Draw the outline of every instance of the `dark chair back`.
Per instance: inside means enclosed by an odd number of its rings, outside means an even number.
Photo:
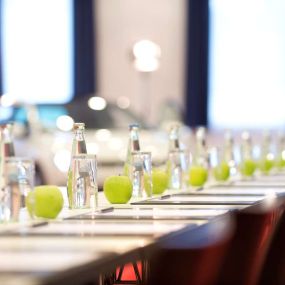
[[[282,211],[279,223],[278,224],[267,254],[259,283],[261,285],[266,285],[270,284],[279,285],[285,285],[285,202],[283,202],[281,206]]]
[[[234,227],[231,215],[226,215],[215,219],[209,223],[195,229],[189,229],[169,237],[162,241],[149,259],[149,276],[147,284],[152,285],[210,285],[215,284],[216,277],[225,253],[231,240]]]
[[[278,198],[269,198],[257,204],[240,211],[236,211],[236,231],[234,235],[233,240],[226,255],[217,283],[219,285],[254,285],[258,282],[266,255],[277,224],[283,211],[280,203],[283,202]]]

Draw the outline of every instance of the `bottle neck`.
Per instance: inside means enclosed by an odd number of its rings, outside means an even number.
[[[13,141],[11,133],[10,127],[7,126],[2,129],[1,130],[1,145],[0,143],[1,151],[1,155],[2,153],[4,157],[10,157],[15,156],[14,144]]]
[[[75,140],[80,141],[84,141],[85,140],[84,135],[84,131],[82,130],[76,129],[74,135],[75,133]]]
[[[282,153],[285,149],[285,137],[280,137],[282,138],[279,138],[277,146],[277,151],[278,153]]]
[[[178,129],[176,128],[172,128],[174,129],[171,129],[169,136],[169,151],[179,150],[180,148],[180,144],[179,140]]]
[[[5,157],[4,150],[4,143],[2,133],[0,129],[0,191],[4,188],[5,184],[4,169],[4,161]]]
[[[265,157],[270,153],[270,140],[266,139],[264,139],[261,147],[261,154],[264,158]]]
[[[75,130],[74,135],[73,143],[72,148],[72,155],[77,155],[83,153],[87,153],[86,143],[85,140],[84,135],[84,131],[82,130],[77,130],[79,129]]]
[[[252,159],[252,148],[251,141],[249,140],[244,140],[242,143],[241,150],[242,158],[245,159]]]
[[[229,161],[234,161],[234,147],[233,140],[226,139],[225,141],[224,152],[223,157],[224,155],[223,159],[228,162]]]
[[[201,165],[207,167],[208,165],[208,156],[207,152],[206,143],[205,139],[200,138],[196,138],[196,154],[194,158],[196,164]]]
[[[130,152],[135,151],[140,151],[140,147],[139,140],[138,130],[136,129],[131,129],[130,132],[129,149]]]

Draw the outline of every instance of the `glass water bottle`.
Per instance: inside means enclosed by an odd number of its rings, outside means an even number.
[[[0,125],[0,189],[3,189],[5,185],[4,165],[6,157],[11,157],[15,156],[14,143],[13,144],[12,129],[13,125],[12,123],[8,123],[6,124]]]
[[[4,178],[4,158],[5,160],[4,152],[5,154],[4,149],[4,144],[2,131],[0,131],[0,191],[1,191],[3,191],[5,183]],[[1,196],[2,196],[2,192],[1,192]]]
[[[173,151],[178,150],[180,149],[179,134],[179,127],[178,125],[175,125],[171,126],[169,134],[169,151]]]
[[[6,157],[10,157],[15,156],[15,152],[13,139],[12,132],[13,124],[11,123],[6,123],[8,124],[1,125],[0,128],[2,144],[2,146],[5,158]]]
[[[277,137],[276,154],[275,162],[278,169],[280,170],[284,169],[285,165],[285,135],[283,132],[279,132]]]
[[[68,173],[67,189],[69,204],[69,208],[76,208],[76,205],[74,205],[74,201],[73,196],[74,196],[73,189],[74,191],[73,182],[74,184],[73,178],[74,174],[73,173],[73,166],[72,168],[73,162],[73,157],[74,157],[81,154],[86,154],[87,152],[86,144],[85,139],[84,133],[85,129],[85,124],[83,123],[74,123],[73,128],[74,135],[72,144],[71,159],[70,165]]]
[[[11,123],[0,125],[0,222],[7,219],[9,215],[10,211],[8,204],[10,198],[14,197],[13,193],[9,187],[7,187],[10,182],[10,177],[8,177],[9,173],[7,171],[7,159],[15,156],[14,145],[12,135],[12,130],[13,124]],[[14,191],[18,194],[20,191]],[[14,177],[16,175],[13,175],[13,179]]]
[[[237,173],[237,169],[235,157],[234,148],[234,140],[231,130],[230,132],[229,130],[225,132],[224,137],[224,153],[223,158],[228,165],[230,169],[230,175],[232,176],[236,174]]]
[[[74,123],[73,130],[74,132],[74,136],[72,146],[72,150],[71,154],[72,156],[84,153],[87,153],[87,151],[84,133],[85,131],[85,124],[83,123]]]
[[[274,165],[274,155],[271,149],[271,139],[272,141],[271,135],[269,131],[264,131],[262,135],[262,140],[260,152],[260,156],[258,166],[260,170],[263,174],[267,174],[270,172]]]
[[[166,171],[168,178],[168,187],[171,189],[176,189],[176,190],[185,188],[187,185],[190,157],[189,151],[182,149],[181,144],[179,138],[179,132],[180,128],[178,124],[176,124],[171,126],[169,134],[169,143],[168,160],[166,166]]]
[[[206,131],[205,127],[199,127],[196,132],[196,152],[194,158],[194,164],[195,164],[208,168],[209,162],[209,157],[206,144]]]
[[[129,176],[129,170],[131,163],[132,157],[132,153],[138,151],[140,151],[139,134],[139,125],[137,124],[130,124],[129,127],[129,139],[127,153],[126,159],[124,167],[124,174],[127,176]]]

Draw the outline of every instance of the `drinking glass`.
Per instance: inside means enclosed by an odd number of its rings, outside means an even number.
[[[169,151],[167,165],[167,171],[169,174],[169,188],[172,189],[182,189],[186,187],[187,185],[188,174],[190,162],[190,153],[186,150],[171,150],[173,151]]]
[[[74,209],[90,208],[95,210],[98,206],[98,196],[97,173],[97,164],[96,155],[83,154],[79,154],[73,156],[71,160],[71,167],[68,174],[68,183],[67,188],[69,204],[69,208]]]
[[[130,166],[131,170],[130,174],[133,187],[132,198],[132,199],[143,198],[151,197],[152,195],[152,170],[151,153],[149,152],[145,152],[137,151],[131,153],[131,164]]]
[[[30,191],[32,191],[34,187],[34,181],[35,171],[34,164],[33,160],[27,158],[13,157],[5,158],[3,169],[5,171],[3,172],[4,186],[1,190],[0,199],[0,221],[21,221],[27,218],[26,202],[26,198]]]

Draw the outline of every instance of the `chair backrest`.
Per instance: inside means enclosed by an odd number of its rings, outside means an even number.
[[[219,271],[224,255],[231,240],[234,227],[231,215],[224,215],[224,216],[214,219],[208,224],[192,229],[187,229],[174,235],[167,237],[159,243],[157,248],[152,253],[149,259],[149,276],[147,284],[154,285],[172,285],[176,284],[183,285],[210,285],[215,284],[216,277]]]
[[[276,285],[285,285],[285,200],[281,206],[283,211],[278,224],[267,254],[262,271],[260,280],[258,284],[263,285],[273,284]]]
[[[281,214],[283,210],[281,206],[282,199],[276,198],[268,198],[257,204],[240,211],[236,211],[236,230],[231,244],[224,260],[221,272],[220,272],[217,284],[222,285],[256,285],[259,279],[266,254]]]

